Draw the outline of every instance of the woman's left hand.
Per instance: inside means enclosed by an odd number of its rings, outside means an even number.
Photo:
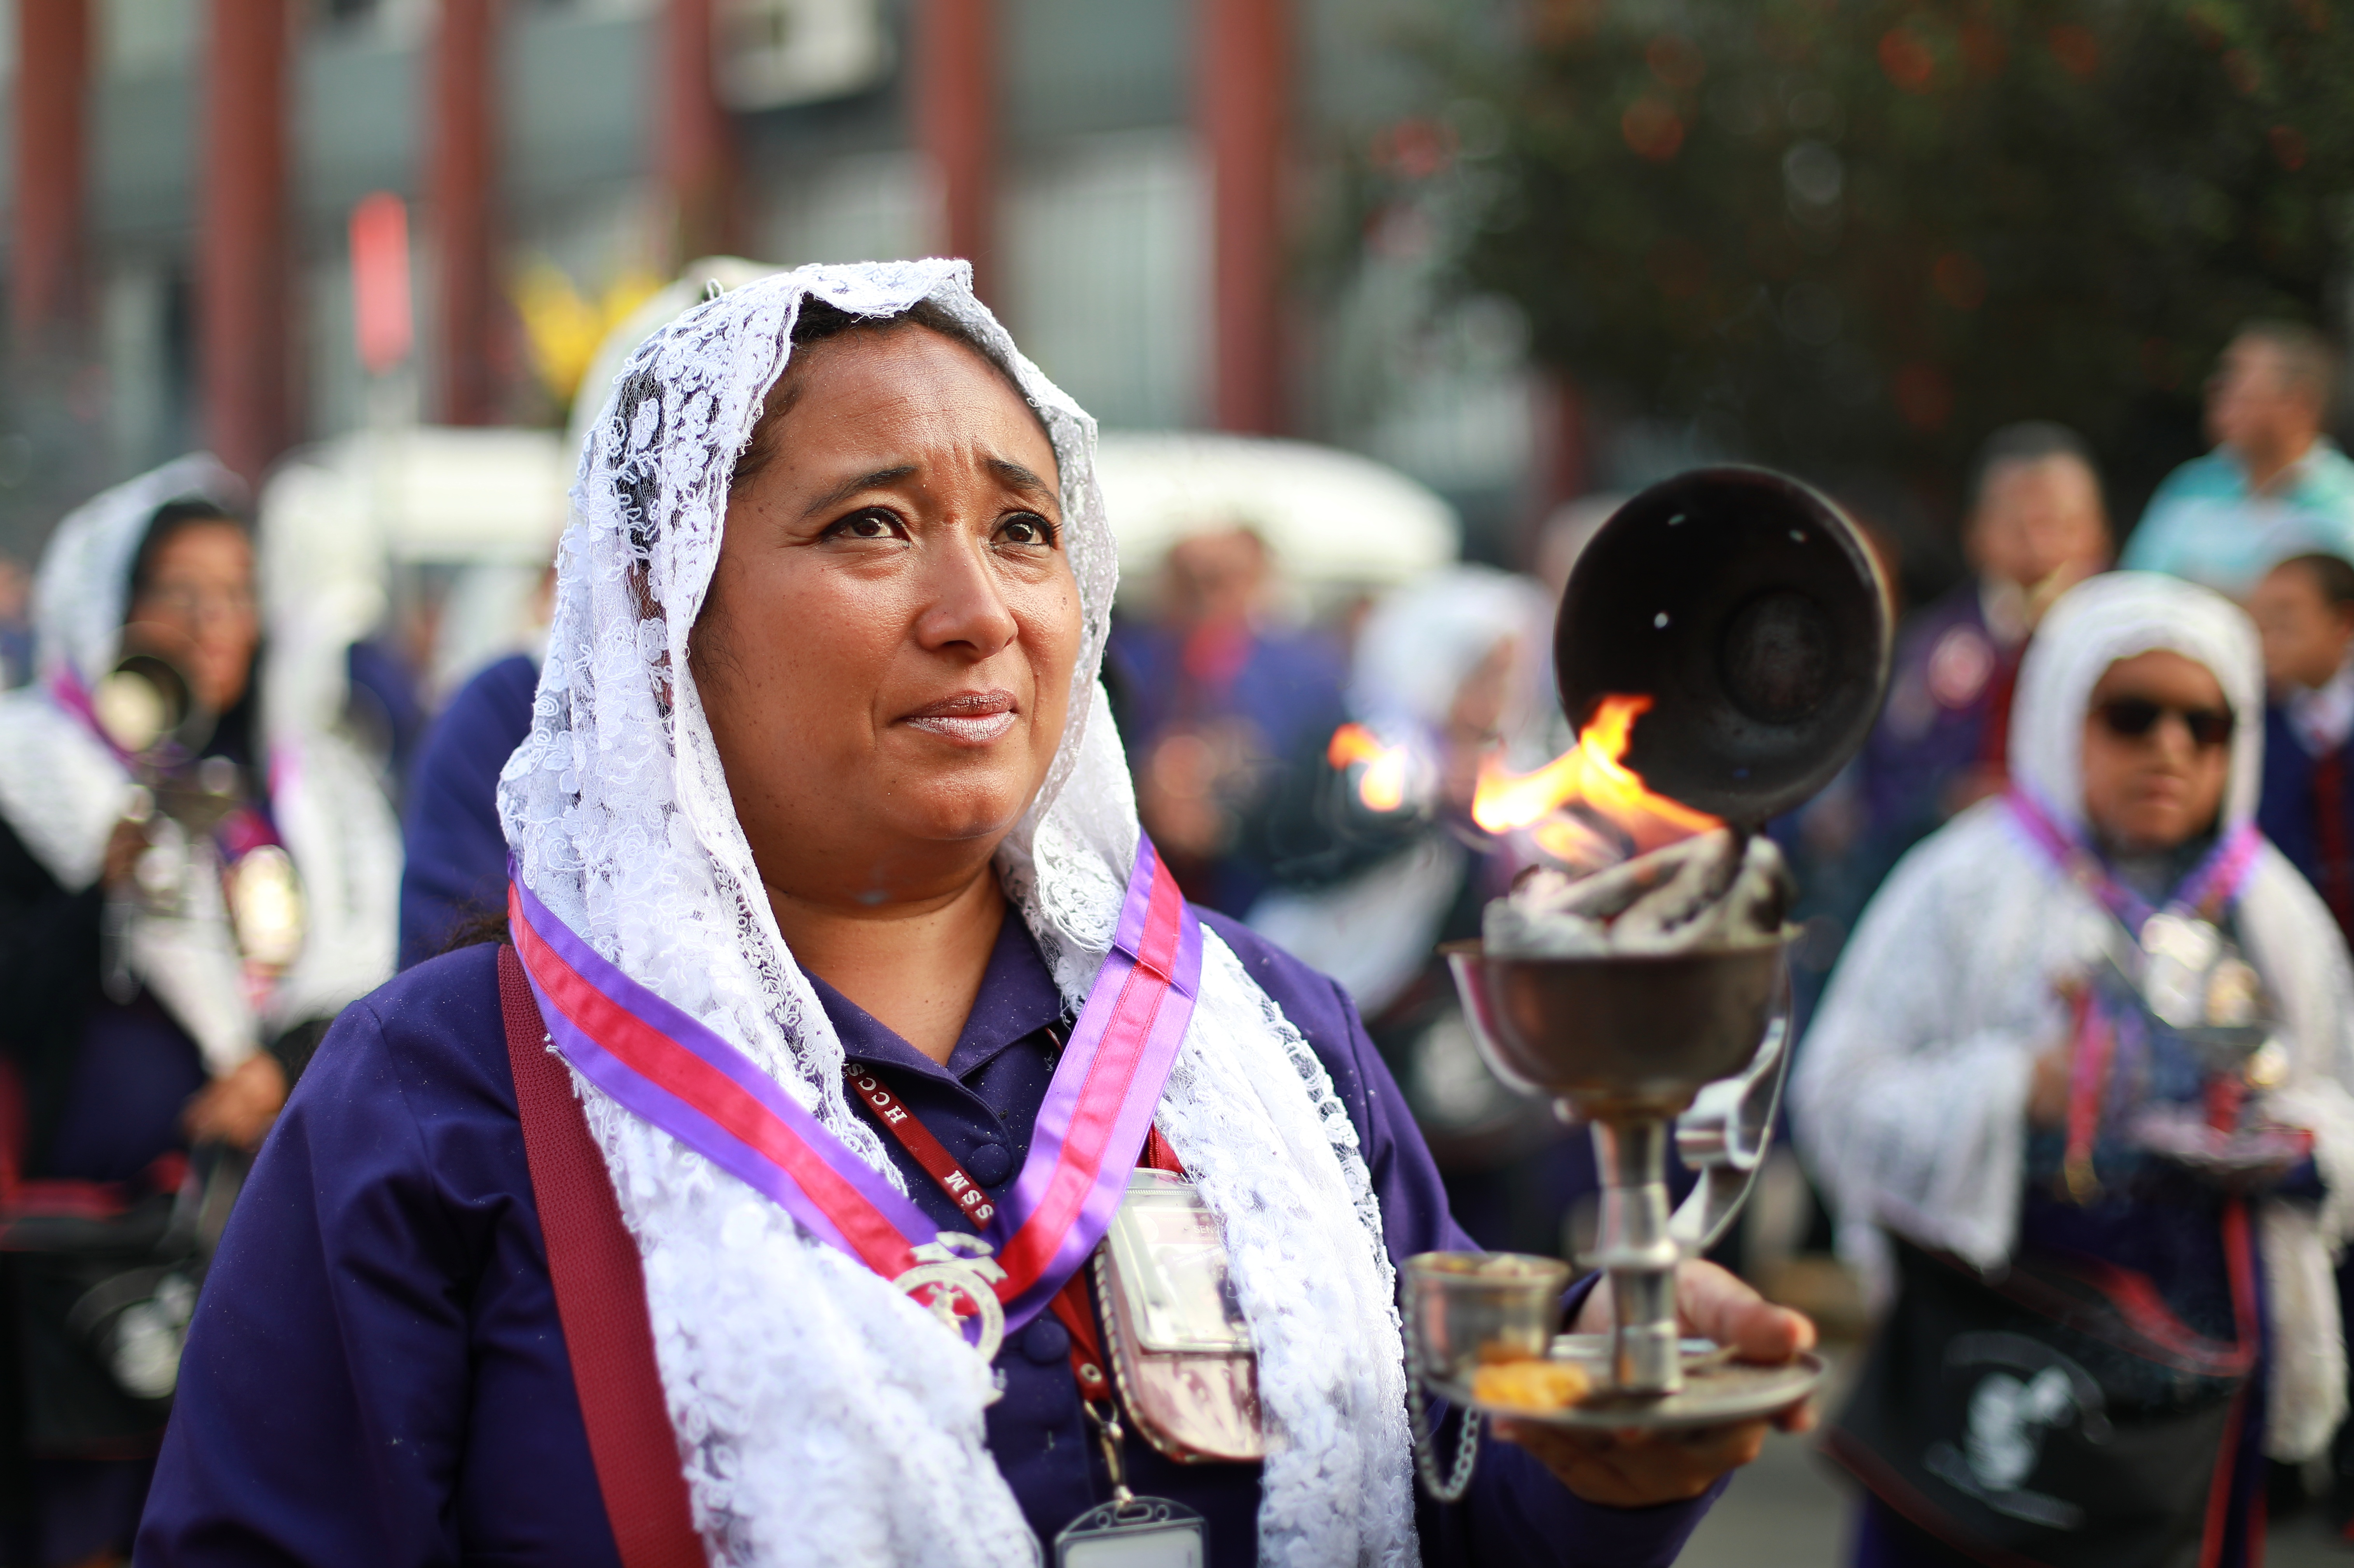
[[[214,1081],[190,1099],[183,1114],[184,1125],[193,1141],[223,1140],[250,1153],[258,1150],[287,1097],[286,1073],[274,1056],[260,1052]]]
[[[1808,1432],[1816,1420],[1810,1401],[1774,1416],[1702,1429],[1654,1433],[1633,1428],[1604,1433],[1573,1432],[1532,1423],[1497,1419],[1492,1429],[1499,1438],[1526,1446],[1572,1492],[1585,1501],[1621,1509],[1689,1500],[1703,1494],[1723,1474],[1755,1459],[1770,1429]],[[1683,1331],[1731,1347],[1742,1360],[1771,1363],[1787,1361],[1816,1344],[1815,1326],[1802,1314],[1772,1305],[1734,1275],[1712,1263],[1683,1263],[1678,1272],[1678,1308]],[[1607,1282],[1590,1292],[1573,1330],[1584,1333],[1607,1332],[1613,1324]]]

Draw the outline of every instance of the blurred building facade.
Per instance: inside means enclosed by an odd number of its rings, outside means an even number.
[[[1510,306],[1438,304],[1440,215],[1395,202],[1365,231],[1344,187],[1367,154],[1475,158],[1478,128],[1441,123],[1399,46],[1402,0],[16,0],[0,35],[10,151],[0,164],[11,312],[0,404],[0,548],[27,554],[71,499],[172,452],[206,442],[250,475],[292,447],[379,421],[557,423],[567,394],[552,339],[592,333],[603,310],[694,256],[726,250],[780,263],[952,253],[973,259],[986,296],[1040,364],[1110,427],[1287,431],[1354,446],[1426,480],[1500,535],[1564,475],[1530,456],[1553,411],[1531,391]],[[355,328],[355,209],[377,192],[406,203],[405,290],[414,320]],[[359,291],[380,313],[387,274],[379,253]]]

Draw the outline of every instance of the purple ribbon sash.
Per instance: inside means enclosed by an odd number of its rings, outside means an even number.
[[[893,1279],[919,1264],[915,1249],[937,1239],[938,1227],[739,1050],[606,961],[511,875],[509,924],[555,1045],[568,1064],[629,1109],[785,1207],[811,1233]],[[1202,961],[1201,926],[1147,838],[1140,838],[1113,948],[1099,970],[1041,1105],[1024,1166],[984,1232],[1004,1277],[992,1282],[1012,1332],[1042,1311],[1099,1242],[1121,1201],[1194,1005]]]

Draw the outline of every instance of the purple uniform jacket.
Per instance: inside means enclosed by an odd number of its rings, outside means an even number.
[[[195,1320],[175,1412],[137,1546],[139,1564],[589,1565],[617,1562],[580,1415],[529,1179],[501,1017],[493,947],[456,951],[408,971],[342,1015],[266,1145],[228,1229]],[[1053,1065],[1063,1005],[1021,921],[1010,913],[978,999],[948,1065],[935,1065],[854,1005],[819,985],[852,1061],[878,1072],[978,1181],[1002,1191],[1019,1169]],[[1437,1172],[1350,1002],[1331,982],[1222,917],[1207,916],[1322,1059],[1356,1128],[1380,1202],[1391,1257],[1470,1245],[1447,1213]],[[1419,1506],[1423,1557],[1431,1563],[1654,1565],[1672,1561],[1707,1502],[1618,1511],[1579,1502],[1520,1448],[1489,1442],[1470,1494],[1456,1507]],[[1076,1391],[1062,1326],[1043,1315],[1000,1352],[1005,1394],[986,1415],[991,1450],[1043,1542],[1110,1491]],[[1211,1563],[1235,1568],[1256,1562],[1257,1466],[1172,1464],[1134,1438],[1126,1449],[1134,1489],[1186,1501],[1208,1518]],[[894,1144],[912,1194],[944,1228],[957,1224],[944,1197]]]
[[[2284,705],[2268,705],[2264,720],[2264,758],[2257,821],[2264,835],[2306,876],[2349,938],[2354,939],[2354,741],[2341,746],[2328,758],[2317,758],[2305,747]]]
[[[404,867],[401,885],[399,968],[406,969],[444,951],[455,932],[472,917],[504,912],[507,850],[495,800],[498,777],[508,758],[529,733],[540,667],[538,660],[518,653],[489,665],[456,693],[429,732],[408,782],[403,818]]]
[[[1861,772],[1870,829],[1888,839],[1891,856],[1943,822],[1946,815],[1944,790],[1984,755],[1992,702],[2010,658],[1988,631],[1978,582],[1971,580],[1909,617],[1900,632],[1885,707],[1862,753]]]

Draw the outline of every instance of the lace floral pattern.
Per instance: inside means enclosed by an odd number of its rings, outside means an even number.
[[[1093,470],[1094,423],[1031,365],[972,294],[961,261],[803,268],[702,303],[642,344],[620,375],[584,453],[561,557],[555,623],[531,734],[501,779],[501,813],[525,883],[602,955],[738,1045],[869,1163],[897,1179],[876,1138],[843,1097],[841,1043],[774,924],[687,664],[687,641],[716,561],[729,477],[784,358],[800,301],[812,295],[859,315],[895,315],[928,298],[957,317],[1005,364],[1047,425],[1060,466],[1066,546],[1087,618],[1066,730],[1040,796],[1000,852],[1000,874],[1066,998],[1082,997],[1110,942],[1139,831],[1127,769],[1097,679],[1117,565]],[[1026,1565],[1036,1544],[982,1440],[989,1374],[951,1334],[854,1261],[800,1234],[786,1213],[576,1079],[645,1265],[657,1355],[700,1529],[715,1563],[896,1560]],[[1201,1000],[1161,1108],[1161,1123],[1225,1223],[1237,1288],[1260,1351],[1262,1398],[1280,1440],[1267,1467],[1259,1522],[1262,1561],[1299,1564],[1402,1563],[1416,1557],[1399,1332],[1377,1207],[1354,1132],[1319,1061],[1221,942],[1209,938]]]

